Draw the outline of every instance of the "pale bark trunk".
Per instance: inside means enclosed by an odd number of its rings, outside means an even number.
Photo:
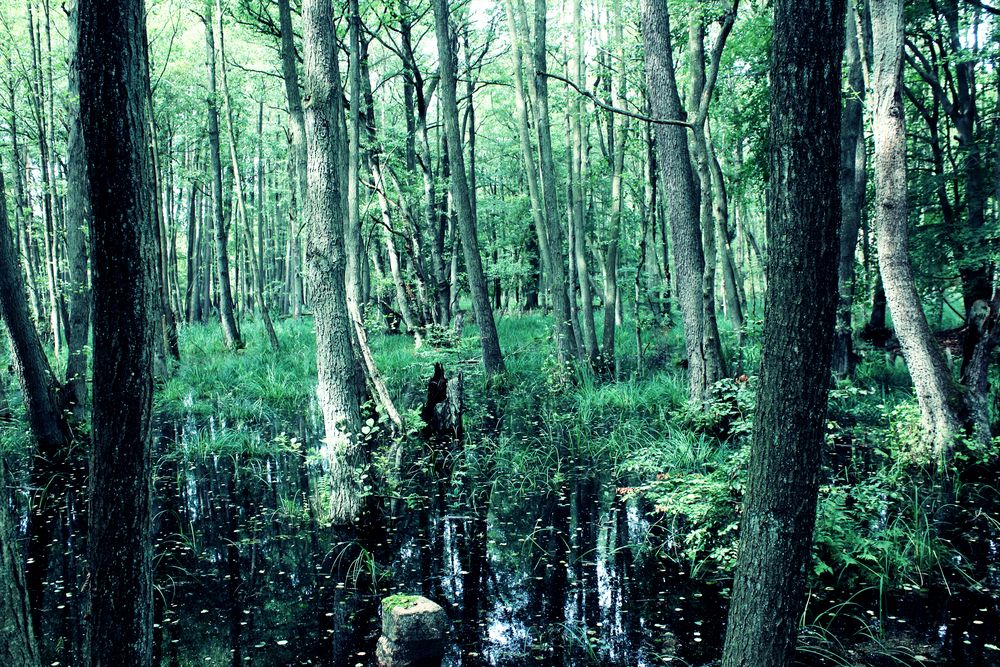
[[[88,257],[86,233],[90,223],[90,202],[86,171],[86,157],[79,115],[79,81],[76,54],[77,12],[74,7],[70,16],[68,83],[69,98],[67,111],[69,130],[67,148],[66,219],[66,240],[69,258],[69,318],[67,332],[67,359],[65,391],[68,405],[77,420],[84,419],[87,394],[87,353],[90,329],[90,294],[87,272]]]
[[[658,124],[656,130],[658,162],[663,174],[669,201],[670,225],[677,285],[677,299],[682,313],[688,365],[690,400],[697,402],[705,401],[708,385],[704,340],[705,327],[703,301],[704,257],[702,253],[702,241],[688,146],[687,129],[681,126]],[[646,79],[652,117],[680,119],[683,112],[675,79],[668,10],[665,3],[654,0],[642,0],[642,29],[646,50]]]
[[[550,286],[551,290],[557,355],[562,365],[577,358],[578,350],[573,332],[563,250],[564,236],[557,202],[556,179],[552,147],[548,94],[548,85],[546,61],[546,47],[547,5],[546,0],[535,0],[535,28],[533,53],[535,102],[533,106],[538,142],[541,189],[549,249]]]
[[[961,424],[953,406],[954,391],[953,382],[941,352],[932,336],[915,286],[908,254],[908,217],[905,119],[901,93],[902,62],[901,57],[904,37],[903,0],[873,0],[871,7],[874,41],[872,86],[874,101],[873,133],[875,142],[876,216],[879,267],[892,320],[916,391],[925,438],[938,458],[950,451]]]
[[[305,128],[308,158],[306,212],[308,226],[307,270],[316,328],[319,405],[324,416],[325,436],[323,451],[332,475],[330,518],[336,523],[348,523],[357,519],[364,503],[360,474],[367,461],[360,439],[360,418],[358,389],[355,379],[356,364],[351,344],[351,323],[346,303],[341,170],[338,158],[340,123],[335,114],[337,105],[334,99],[335,43],[330,3],[320,0],[303,0],[303,15],[305,96],[309,103],[305,111]]]
[[[362,243],[359,194],[361,157],[360,151],[361,97],[361,50],[360,37],[361,23],[358,0],[348,0],[349,44],[349,84],[350,104],[348,124],[348,147],[347,214],[345,232],[346,264],[346,285],[348,305],[352,310],[356,308],[363,318],[362,287],[362,276],[364,247]]]

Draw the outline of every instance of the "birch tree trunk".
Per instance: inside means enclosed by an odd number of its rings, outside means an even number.
[[[705,329],[703,301],[704,257],[702,253],[702,240],[687,138],[688,129],[682,126],[658,124],[656,128],[656,143],[658,162],[664,176],[670,215],[670,227],[677,285],[677,300],[682,314],[688,365],[690,401],[700,402],[705,399],[709,383],[704,348],[704,333]],[[655,0],[642,0],[642,31],[646,52],[645,73],[651,113],[655,118],[680,119],[683,112],[675,79],[668,9],[666,4]]]
[[[914,281],[908,254],[908,216],[905,117],[902,101],[902,54],[904,35],[903,0],[872,0],[871,9],[874,43],[872,84],[874,108],[873,132],[875,142],[876,226],[879,266],[886,298],[893,322],[915,388],[925,439],[939,459],[949,451],[960,428],[960,421],[955,411],[953,379],[931,334]]]
[[[303,0],[303,39],[305,94],[304,116],[308,162],[306,199],[307,237],[307,272],[315,320],[317,345],[318,397],[325,428],[324,455],[329,466],[332,479],[330,518],[334,523],[349,523],[357,519],[364,503],[360,476],[367,459],[360,441],[360,419],[358,387],[355,381],[356,364],[351,343],[351,324],[346,301],[341,166],[338,160],[341,124],[335,113],[337,105],[334,99],[335,41],[330,3],[323,0]]]

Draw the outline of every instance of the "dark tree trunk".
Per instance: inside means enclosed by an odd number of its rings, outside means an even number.
[[[92,208],[94,320],[94,376],[89,511],[90,624],[87,634],[91,666],[149,665],[152,658],[152,614],[153,606],[151,524],[152,467],[152,368],[159,300],[153,194],[146,117],[146,85],[145,16],[143,0],[79,0],[80,104]]]
[[[836,299],[837,234],[840,222],[839,177],[841,64],[844,40],[845,0],[775,0],[771,65],[770,137],[768,222],[769,286],[766,296],[760,380],[738,557],[723,659],[724,667],[781,667],[793,663],[798,623],[805,603],[804,592],[815,518],[826,406],[829,388]]]
[[[842,129],[840,163],[841,167],[841,205],[842,217],[838,269],[838,312],[834,343],[833,370],[839,377],[844,378],[852,374],[855,363],[852,320],[855,257],[865,196],[864,187],[865,183],[864,174],[866,158],[863,131],[863,108],[865,89],[861,59],[857,36],[855,11],[851,10],[847,15],[845,48],[848,87],[842,112]]]
[[[222,168],[221,164],[219,119],[217,99],[215,44],[211,16],[205,18],[207,68],[209,72],[209,95],[207,99],[208,133],[212,183],[213,214],[214,220],[216,273],[219,284],[219,312],[224,337],[226,345],[232,349],[240,349],[244,346],[234,315],[234,307],[229,274],[228,241],[227,225],[223,212],[223,199]]]
[[[448,0],[435,0],[434,7],[439,58],[440,64],[442,112],[449,156],[452,201],[456,209],[474,313],[479,330],[485,370],[488,376],[502,374],[505,369],[498,336],[491,307],[480,253],[475,221],[466,175],[464,154],[462,148],[456,92],[455,56],[450,34]]]

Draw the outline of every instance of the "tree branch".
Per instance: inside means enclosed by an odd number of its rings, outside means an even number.
[[[595,95],[591,92],[582,88],[570,80],[557,74],[536,70],[536,75],[544,76],[562,82],[569,86],[582,96],[590,100],[596,105],[604,110],[648,123],[679,126],[689,128],[693,128],[693,124],[683,120],[675,119],[655,118],[631,112],[627,110],[615,107],[602,101]]]

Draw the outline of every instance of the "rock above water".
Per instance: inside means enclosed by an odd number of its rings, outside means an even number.
[[[437,667],[441,664],[448,621],[446,613],[440,605],[422,596],[408,595],[394,595],[382,600],[382,635],[379,639],[376,653],[379,667]]]

